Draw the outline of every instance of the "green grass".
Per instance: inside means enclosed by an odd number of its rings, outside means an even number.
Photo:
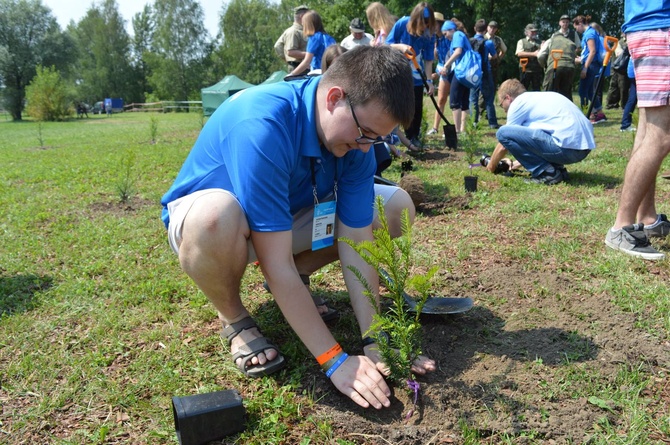
[[[328,419],[319,416],[315,407],[320,398],[300,384],[302,374],[317,365],[260,289],[260,271],[250,267],[242,287],[243,295],[263,325],[268,336],[281,340],[282,350],[293,365],[281,379],[247,380],[230,363],[227,346],[217,334],[220,328],[211,305],[179,267],[177,259],[169,249],[160,216],[160,197],[168,189],[202,126],[199,114],[119,114],[59,123],[43,123],[40,136],[37,122],[14,123],[0,119],[2,167],[0,174],[0,400],[0,444],[45,443],[57,444],[114,443],[160,444],[176,443],[170,397],[237,387],[242,393],[250,419],[236,443],[352,443],[336,436]],[[667,260],[654,264],[633,260],[606,250],[601,239],[613,221],[631,140],[614,126],[596,127],[599,149],[571,170],[572,183],[542,188],[476,169],[480,189],[469,203],[478,216],[453,206],[443,209],[448,221],[439,225],[423,224],[416,238],[430,249],[416,254],[420,266],[429,266],[437,251],[445,274],[458,273],[475,253],[487,248],[530,271],[551,267],[570,276],[574,287],[570,295],[553,295],[543,283],[535,283],[521,298],[573,298],[577,295],[598,295],[621,311],[639,314],[637,328],[658,341],[668,341],[670,304]],[[645,362],[622,364],[617,376],[603,375],[596,365],[577,362],[591,352],[576,346],[559,367],[529,361],[547,398],[558,396],[582,397],[603,406],[603,418],[592,428],[593,443],[652,443],[658,433],[670,434],[670,421],[647,408],[650,396],[643,391],[658,377]],[[461,177],[469,171],[464,160],[422,164],[415,172],[436,197],[452,198],[465,196]],[[455,427],[467,444],[490,443],[463,419]],[[345,345],[355,343],[354,320],[345,317],[337,334]],[[543,443],[531,430],[515,436],[499,437],[501,443]],[[472,291],[471,283],[438,280],[441,289]],[[670,184],[659,183],[659,202],[663,208],[670,194]],[[131,178],[127,202],[121,202],[118,186]],[[538,227],[552,229],[553,238],[534,239]],[[626,420],[625,430],[611,422],[610,409]],[[399,179],[399,165],[394,165],[387,176]],[[489,134],[483,147],[490,152],[494,142]],[[480,303],[494,307],[498,303],[481,296]],[[504,415],[507,407],[490,407]],[[431,216],[418,216],[418,221],[426,223]],[[552,371],[554,379],[541,379]]]

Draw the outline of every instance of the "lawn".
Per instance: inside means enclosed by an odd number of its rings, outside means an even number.
[[[99,115],[57,123],[0,121],[2,168],[0,172],[0,395],[0,444],[176,444],[171,398],[226,389],[239,390],[248,414],[244,432],[222,443],[253,444],[612,444],[658,444],[670,442],[670,315],[670,261],[644,262],[606,249],[602,239],[613,221],[633,135],[619,132],[620,110],[608,111],[609,122],[595,126],[598,148],[585,161],[569,168],[571,181],[551,187],[527,184],[522,176],[495,176],[478,167],[479,191],[470,195],[463,190],[463,176],[470,172],[461,152],[444,149],[439,135],[426,140],[427,155],[415,160],[413,174],[423,182],[426,193],[415,224],[416,271],[438,265],[434,294],[473,297],[476,307],[462,315],[424,317],[424,351],[438,361],[439,371],[422,379],[421,409],[408,421],[402,419],[408,400],[399,387],[392,407],[381,412],[361,409],[337,392],[290,329],[262,285],[260,270],[250,266],[242,286],[243,298],[268,337],[279,344],[290,365],[278,375],[257,380],[245,379],[233,366],[213,307],[183,272],[168,245],[158,202],[173,180],[205,120],[196,113]],[[332,327],[334,335],[351,354],[361,349],[338,265],[331,265],[312,276],[313,290],[330,299],[342,314]],[[657,179],[659,211],[669,212],[670,181]],[[486,130],[481,152],[493,150],[495,132]],[[384,176],[400,180],[400,163],[396,161]],[[432,105],[426,100],[427,114],[432,122]],[[670,252],[667,240],[655,244]]]

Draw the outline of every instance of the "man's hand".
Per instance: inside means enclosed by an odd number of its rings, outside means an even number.
[[[340,392],[349,397],[356,403],[362,407],[367,408],[371,406],[377,409],[390,406],[390,398],[391,392],[382,375],[373,361],[364,356],[349,356],[345,362],[338,368],[331,377],[331,381]]]

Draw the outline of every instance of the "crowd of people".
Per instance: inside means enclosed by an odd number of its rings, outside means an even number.
[[[463,133],[471,108],[482,106],[498,140],[488,165],[488,170],[526,168],[535,182],[552,185],[569,178],[565,165],[583,160],[595,147],[593,124],[603,121],[602,102],[593,91],[604,45],[589,17],[577,16],[571,21],[581,40],[569,27],[570,17],[561,17],[558,30],[544,43],[537,39],[537,26],[529,23],[516,47],[521,77],[503,81],[496,95],[508,121],[500,129],[492,106],[500,62],[508,48],[497,35],[498,22],[478,20],[473,39],[460,19],[447,19],[425,2],[418,3],[409,14],[396,20],[382,4],[374,1],[365,11],[372,33],[368,35],[360,18],[351,19],[350,34],[339,44],[325,32],[320,15],[303,5],[295,8],[294,22],[275,45],[295,80],[243,90],[224,102],[206,123],[172,186],[161,199],[169,243],[182,267],[217,309],[235,366],[247,376],[258,377],[278,371],[287,365],[279,347],[265,338],[240,298],[240,284],[247,265],[257,261],[283,315],[337,389],[363,407],[389,407],[391,392],[383,377],[389,371],[380,358],[374,339],[366,338],[374,313],[359,277],[367,281],[378,303],[378,275],[340,236],[357,242],[370,241],[379,222],[376,211],[385,211],[392,237],[401,235],[401,215],[407,211],[411,222],[416,211],[409,195],[399,187],[373,183],[377,165],[372,147],[403,128],[409,148],[419,149],[423,94],[434,94],[433,82],[438,82],[438,104],[450,104],[457,130]],[[670,222],[655,210],[655,179],[664,157],[670,152],[669,71],[670,6],[627,0],[624,26],[640,114],[634,149],[628,165],[615,224],[606,234],[606,246],[647,260],[665,257],[649,244],[648,237],[669,235]],[[346,286],[360,330],[362,354],[349,356],[335,340],[325,323],[334,313],[324,301],[311,298],[310,274],[339,259]],[[456,76],[453,68],[471,50],[481,54],[482,83],[474,91]],[[593,99],[593,115],[587,118],[565,89],[576,66],[580,74],[580,97]],[[436,362],[421,355],[411,368],[414,373],[423,374],[436,370]],[[372,206],[376,196],[383,196],[384,207],[377,210]]]

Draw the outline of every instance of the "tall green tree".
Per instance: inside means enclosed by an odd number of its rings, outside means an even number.
[[[78,52],[77,71],[77,81],[79,93],[82,99],[92,102],[107,97],[120,97],[127,101],[138,100],[137,93],[133,88],[136,78],[130,63],[130,39],[124,25],[124,21],[118,10],[118,6],[115,0],[104,0],[99,6],[94,4],[76,26],[69,29],[77,43]]]
[[[203,85],[203,78],[212,49],[212,45],[204,25],[204,16],[203,9],[196,0],[156,0],[153,7],[153,14],[156,19],[152,42],[152,52],[145,56],[151,70],[149,81],[158,97],[165,100],[186,100],[192,97],[197,97],[199,90]]]
[[[140,90],[143,102],[146,94],[152,92],[148,79],[151,74],[150,68],[146,58],[150,53],[152,44],[152,37],[155,27],[151,7],[147,3],[141,12],[135,14],[132,20],[133,32],[133,36],[131,45],[132,49],[132,64],[137,76],[137,88]]]
[[[13,120],[21,120],[25,96],[25,89],[36,74],[36,66],[53,66],[60,71],[67,72],[74,55],[72,40],[61,30],[51,11],[38,0],[0,0],[0,49],[0,77],[5,87],[3,97],[4,105],[11,115]]]
[[[283,17],[280,6],[268,0],[233,0],[225,6],[221,22],[223,34],[223,43],[214,56],[215,64],[221,78],[225,74],[234,74],[248,82],[257,84],[265,80],[273,72],[282,68],[285,64],[275,56],[273,47],[276,40],[286,27],[290,26],[292,19],[292,13],[290,20],[279,21],[277,17]]]

